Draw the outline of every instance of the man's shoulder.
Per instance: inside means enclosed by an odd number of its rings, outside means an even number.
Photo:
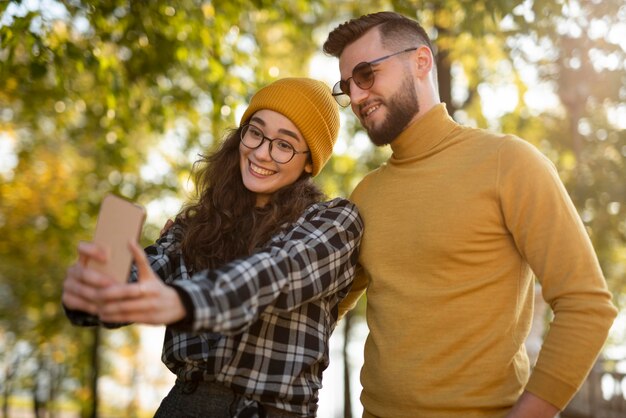
[[[460,144],[464,144],[466,150],[474,150],[482,154],[488,154],[491,152],[500,155],[500,158],[514,157],[521,158],[542,159],[546,158],[541,152],[535,144],[511,133],[503,133],[481,128],[460,125],[456,133],[456,141]]]
[[[480,142],[484,145],[490,144],[497,147],[504,143],[511,142],[523,141],[522,139],[512,134],[493,131],[493,130],[465,125],[460,124],[453,134],[457,139],[465,139],[470,140],[473,142]]]
[[[360,196],[368,190],[370,185],[376,181],[381,176],[385,169],[387,163],[383,163],[378,167],[369,172],[358,182],[350,196],[351,201],[358,205],[359,203]]]

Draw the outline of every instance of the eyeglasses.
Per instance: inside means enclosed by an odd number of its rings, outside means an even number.
[[[418,49],[418,47],[413,47],[388,55],[382,57],[369,62],[362,62],[356,65],[352,71],[352,76],[345,80],[341,80],[336,83],[333,88],[332,94],[339,105],[346,108],[350,103],[350,80],[352,79],[358,87],[365,90],[369,89],[373,86],[375,79],[374,66],[387,59],[403,53],[410,52]]]
[[[248,148],[253,149],[257,149],[262,145],[265,140],[269,141],[269,154],[273,161],[280,164],[285,164],[292,160],[296,154],[306,154],[311,152],[309,151],[296,151],[294,147],[285,139],[277,138],[273,139],[265,136],[263,131],[255,125],[249,124],[245,124],[242,129],[240,135],[241,143]]]

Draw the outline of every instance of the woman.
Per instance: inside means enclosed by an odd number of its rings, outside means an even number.
[[[84,266],[89,258],[104,260],[104,253],[93,244],[79,244],[79,261],[68,269],[62,299],[69,319],[76,325],[118,324],[132,322],[167,325],[162,360],[177,377],[176,383],[155,414],[159,417],[315,417],[322,372],[328,366],[328,340],[337,320],[337,306],[349,289],[357,260],[362,224],[356,208],[345,199],[322,201],[323,195],[311,180],[330,158],[338,132],[339,114],[329,89],[321,82],[304,78],[287,78],[274,82],[255,93],[241,120],[241,126],[229,135],[216,153],[203,159],[204,165],[197,178],[198,200],[184,207],[173,224],[145,254],[131,242],[135,263],[130,284],[119,284]]]

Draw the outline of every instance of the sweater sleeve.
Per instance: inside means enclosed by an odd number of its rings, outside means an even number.
[[[236,334],[246,329],[266,310],[290,311],[310,301],[328,296],[345,290],[351,283],[358,255],[358,249],[362,233],[362,222],[355,206],[345,199],[335,199],[330,202],[311,206],[301,218],[286,231],[271,239],[265,247],[248,257],[235,260],[218,269],[199,272],[187,280],[177,281],[172,284],[179,287],[190,296],[194,306],[192,330],[197,331],[211,331],[226,334]]]
[[[552,163],[532,146],[518,139],[503,141],[499,161],[498,191],[505,222],[521,254],[528,263],[541,284],[544,299],[551,306],[554,316],[526,389],[559,408],[563,409],[582,384],[602,348],[617,312],[613,304],[595,253],[584,226]]]

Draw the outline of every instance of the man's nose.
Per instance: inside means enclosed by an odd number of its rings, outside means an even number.
[[[361,103],[368,97],[369,93],[369,89],[363,89],[358,86],[354,80],[350,80],[350,99],[352,106],[357,105]]]

